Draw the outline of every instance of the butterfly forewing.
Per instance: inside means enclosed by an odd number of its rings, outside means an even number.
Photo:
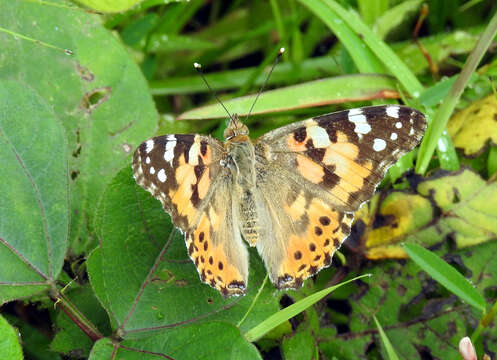
[[[377,185],[383,178],[387,169],[396,162],[399,158],[417,145],[421,138],[426,124],[424,115],[416,110],[402,106],[391,105],[367,107],[342,111],[320,116],[283,127],[263,135],[258,141],[259,154],[264,154],[270,161],[292,170],[311,191],[325,190],[324,197],[338,209],[346,211],[354,211],[365,201],[371,197]]]

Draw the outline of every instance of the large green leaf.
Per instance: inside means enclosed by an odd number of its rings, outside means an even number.
[[[127,163],[131,152],[141,141],[154,133],[158,117],[146,83],[138,67],[114,35],[103,27],[99,17],[79,10],[72,10],[70,4],[60,0],[50,2],[22,1],[4,1],[0,3],[0,23],[5,32],[0,32],[0,45],[3,53],[9,55],[0,57],[0,79],[16,79],[24,84],[24,92],[30,90],[38,94],[57,117],[65,129],[68,140],[68,147],[59,147],[58,152],[68,151],[71,203],[71,241],[81,238],[82,246],[73,248],[73,252],[79,253],[86,249],[87,232],[91,227],[98,199],[109,180]],[[53,157],[52,153],[44,158],[44,163]],[[26,123],[27,118],[20,123]]]
[[[0,162],[2,169],[0,176],[0,253],[0,304],[12,299],[24,297],[48,288],[54,283],[61,269],[67,246],[69,219],[68,188],[68,176],[65,134],[60,119],[40,93],[22,81],[12,80],[0,80]]]
[[[140,340],[129,340],[112,344],[109,339],[103,339],[96,343],[89,360],[108,360],[113,353],[114,358],[129,360],[154,360],[159,358],[178,359],[238,359],[242,360],[261,359],[256,347],[245,340],[238,329],[231,324],[224,322],[207,322],[203,323],[185,326],[159,333]]]
[[[101,245],[91,255],[88,261],[88,267],[91,283],[97,295],[114,323],[114,328],[122,338],[143,338],[149,336],[151,331],[164,332],[183,323],[195,322],[201,319],[223,320],[236,324],[245,316],[266,274],[261,260],[255,254],[251,259],[251,265],[247,296],[225,299],[215,290],[201,282],[193,263],[189,260],[183,238],[178,231],[173,230],[169,215],[164,212],[159,202],[136,185],[129,167],[120,172],[105,192],[100,205],[96,225],[97,234]],[[239,327],[245,331],[279,309],[274,287],[268,285],[263,289],[251,311]]]

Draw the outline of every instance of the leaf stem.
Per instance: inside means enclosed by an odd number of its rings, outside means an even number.
[[[237,324],[238,329],[241,325],[243,323],[250,313],[255,305],[261,293],[267,282],[269,276],[267,273],[263,281],[263,282],[258,291],[252,302],[247,311],[242,318]]]
[[[496,300],[490,311],[482,317],[479,323],[477,328],[473,333],[471,337],[473,344],[475,344],[481,333],[484,329],[488,327],[493,320],[497,314],[497,300]]]
[[[51,292],[51,297],[55,302],[54,306],[58,306],[84,333],[94,342],[104,337],[103,336],[92,322],[84,316],[76,306],[64,295],[54,286]]]

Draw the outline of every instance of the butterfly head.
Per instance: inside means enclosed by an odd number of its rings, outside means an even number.
[[[228,125],[224,132],[224,136],[225,140],[228,140],[232,142],[242,142],[247,141],[249,132],[247,126],[240,121],[237,114],[232,114],[230,118]]]

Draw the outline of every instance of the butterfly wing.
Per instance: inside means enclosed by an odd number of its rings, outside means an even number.
[[[210,137],[198,135],[166,135],[150,139],[141,144],[135,152],[132,165],[135,181],[161,202],[166,212],[170,213],[173,223],[184,232],[189,255],[195,264],[202,280],[217,289],[225,295],[240,294],[244,292],[248,274],[248,253],[242,241],[233,216],[229,176],[229,172],[219,164],[226,154],[222,143]]]
[[[363,202],[370,198],[389,167],[419,143],[426,125],[424,115],[412,108],[391,105],[361,108],[324,115],[279,128],[262,136],[256,144],[257,168],[262,175],[258,184],[269,212],[273,235],[259,238],[257,246],[269,269],[273,283],[280,288],[298,288],[306,278],[331,263],[331,256],[349,234],[352,214]]]

